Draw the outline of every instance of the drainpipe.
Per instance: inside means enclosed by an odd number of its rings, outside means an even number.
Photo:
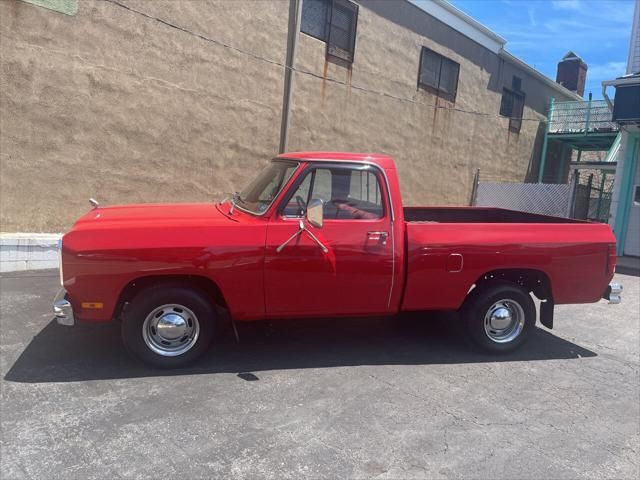
[[[549,130],[554,108],[554,99],[552,96],[550,103],[549,111],[546,123],[545,124],[545,134],[542,148],[540,166],[538,176],[538,183],[542,183],[543,175],[545,167],[547,153],[548,143],[548,136]]]
[[[478,168],[474,176],[470,201],[470,206],[475,206],[477,199],[477,193],[479,185],[480,175],[480,168]]]
[[[293,89],[293,71],[295,59],[298,36],[300,30],[301,16],[301,0],[290,0],[286,62],[286,66],[284,74],[284,87],[280,136],[279,149],[279,154],[287,151],[288,139],[289,121]]]
[[[596,220],[596,221],[600,222],[602,221],[600,217],[602,204],[603,192],[607,175],[607,173],[606,172],[602,172],[602,177],[597,205]]]

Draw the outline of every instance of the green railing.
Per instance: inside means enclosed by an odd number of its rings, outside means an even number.
[[[551,104],[548,128],[548,134],[580,134],[603,133],[610,133],[619,131],[616,123],[612,121],[612,114],[605,100],[592,100],[587,101],[554,102]]]

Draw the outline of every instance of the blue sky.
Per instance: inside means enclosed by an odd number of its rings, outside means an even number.
[[[575,51],[588,65],[587,82],[585,98],[591,89],[595,98],[601,98],[601,81],[625,74],[634,4],[634,0],[449,0],[457,7],[507,40],[505,49],[555,80],[557,63],[568,50]]]

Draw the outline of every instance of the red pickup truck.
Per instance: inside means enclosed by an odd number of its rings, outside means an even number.
[[[206,351],[215,333],[217,312],[226,308],[233,322],[285,318],[389,315],[404,311],[457,310],[471,340],[488,352],[508,352],[518,347],[530,336],[536,321],[536,308],[531,293],[541,300],[540,323],[552,329],[554,304],[598,302],[603,297],[614,303],[620,302],[621,286],[611,283],[616,260],[615,240],[608,225],[493,208],[403,207],[394,159],[380,155],[320,152],[280,154],[243,191],[220,203],[131,205],[95,208],[78,220],[62,240],[60,270],[62,289],[53,306],[59,324],[73,325],[76,318],[89,322],[122,321],[122,336],[127,349],[146,363],[161,367],[183,366]]]

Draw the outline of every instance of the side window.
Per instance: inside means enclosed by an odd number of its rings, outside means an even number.
[[[382,209],[382,204],[379,184],[374,173],[370,171],[351,171],[351,181],[349,197],[357,200],[377,205]]]
[[[332,197],[332,175],[331,170],[325,169],[316,169],[315,172],[315,177],[313,189],[313,193],[311,198],[320,199],[327,203],[331,201]]]
[[[353,220],[382,218],[384,214],[384,205],[378,176],[371,170],[336,168],[317,168],[307,173],[305,178],[288,200],[283,210],[283,216],[290,217],[300,217],[305,214],[306,206],[311,199],[321,199],[324,203],[324,219]]]

